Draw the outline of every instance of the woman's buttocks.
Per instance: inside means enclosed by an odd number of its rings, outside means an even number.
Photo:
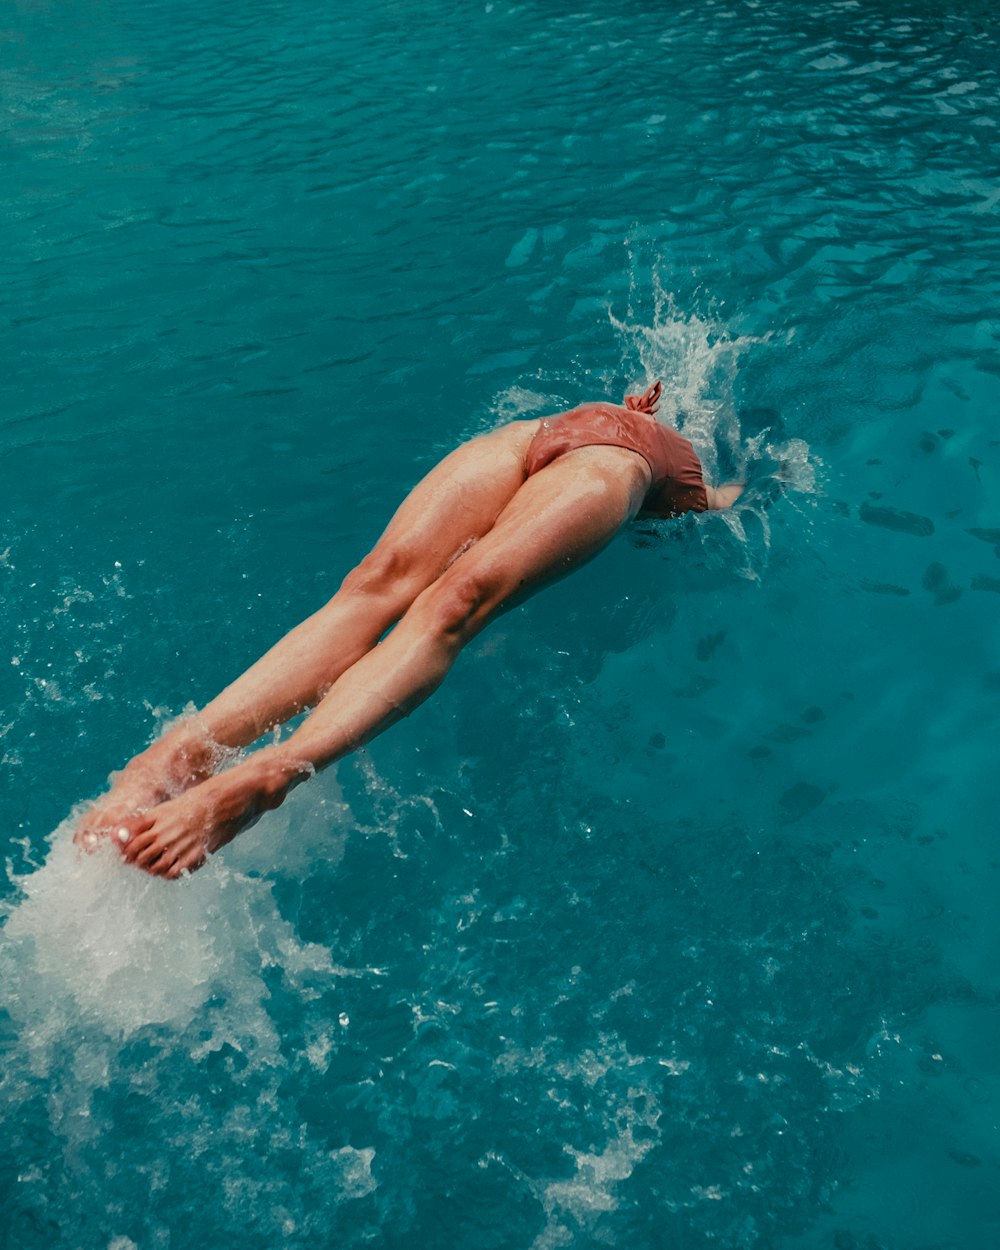
[[[596,403],[584,405],[554,416],[541,419],[529,445],[526,464],[529,476],[550,464],[554,460],[579,449],[599,447],[608,450],[626,450],[644,457],[638,440],[630,427],[635,414],[624,408],[609,404]]]

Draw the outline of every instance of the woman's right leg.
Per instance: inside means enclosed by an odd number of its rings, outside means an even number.
[[[78,839],[116,824],[129,815],[160,802],[208,777],[220,763],[220,748],[243,746],[302,710],[316,704],[339,676],[363,656],[460,554],[488,531],[525,480],[525,459],[535,422],[515,422],[465,443],[440,462],[408,495],[371,553],[347,577],[331,600],[289,633],[197,715],[183,719],[124,768],[108,795],[87,812],[77,831]]]

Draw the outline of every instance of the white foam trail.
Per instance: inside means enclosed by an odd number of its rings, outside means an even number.
[[[339,1172],[338,1181],[342,1198],[350,1199],[362,1197],[377,1188],[378,1182],[372,1174],[371,1168],[375,1155],[375,1150],[371,1148],[358,1149],[348,1146],[330,1152],[329,1159]]]
[[[629,1180],[637,1164],[659,1145],[661,1108],[655,1091],[663,1076],[649,1073],[664,1062],[677,1063],[673,1057],[654,1066],[646,1057],[634,1055],[615,1033],[600,1036],[595,1048],[557,1059],[549,1055],[544,1046],[528,1051],[510,1050],[496,1062],[501,1077],[532,1068],[554,1083],[548,1095],[554,1098],[556,1088],[570,1087],[573,1106],[589,1108],[587,1131],[591,1139],[584,1150],[566,1142],[564,1153],[573,1160],[574,1172],[567,1178],[533,1178],[520,1173],[498,1155],[486,1160],[509,1168],[527,1182],[544,1210],[546,1223],[531,1245],[531,1250],[552,1250],[575,1243],[575,1230],[593,1231],[601,1215],[618,1209],[621,1186]],[[595,1132],[605,1137],[600,1147],[593,1143]],[[684,1072],[688,1065],[682,1062],[675,1071]]]

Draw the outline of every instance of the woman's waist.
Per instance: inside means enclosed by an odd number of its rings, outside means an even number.
[[[685,466],[697,458],[688,440],[653,417],[624,407],[607,403],[592,403],[540,420],[529,447],[529,460],[550,459],[556,454],[578,447],[601,444],[626,448],[638,453],[646,460],[655,482],[670,474],[675,463]]]

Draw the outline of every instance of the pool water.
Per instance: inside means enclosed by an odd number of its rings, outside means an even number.
[[[934,1250],[1000,1243],[1000,1004],[995,756],[1000,707],[1000,22],[993,4],[721,2],[259,3],[12,0],[2,16],[3,183],[0,746],[7,873],[0,903],[0,1244],[5,1250],[355,1247]],[[503,618],[473,644],[433,700],[362,752],[297,792],[192,878],[172,886],[71,848],[71,813],[174,717],[210,696],[335,589],[414,481],[459,440],[504,421],[623,392],[658,376],[668,397],[661,414],[692,438],[713,474],[746,473],[750,487],[736,512],[635,527],[584,570]]]

